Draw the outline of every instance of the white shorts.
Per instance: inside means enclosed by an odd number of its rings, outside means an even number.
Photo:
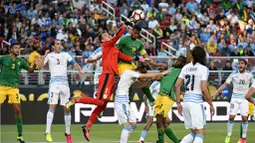
[[[115,102],[114,105],[115,105],[114,110],[115,108],[115,112],[117,115],[118,120],[119,124],[121,124],[129,122],[136,122],[136,118],[135,113],[130,106],[129,103],[125,103]]]
[[[102,72],[102,68],[99,68],[95,70],[94,79],[94,85],[98,84],[99,82],[99,76],[100,76]]]
[[[206,118],[203,103],[184,102],[183,105],[183,115],[185,127],[187,129],[201,129],[205,128],[206,124]]]
[[[57,83],[55,84],[50,84],[49,88],[48,97],[48,104],[58,104],[58,100],[60,99],[60,105],[66,106],[64,105],[69,101],[70,95],[70,89],[68,85],[64,84],[61,84]]]
[[[241,117],[242,116],[248,116],[248,112],[249,106],[248,101],[245,99],[231,99],[230,106],[230,110],[229,114],[232,115],[237,115],[238,111],[240,110]]]

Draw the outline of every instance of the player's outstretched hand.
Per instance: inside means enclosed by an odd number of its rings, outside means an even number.
[[[46,50],[44,56],[46,57],[50,52],[50,50]],[[54,47],[54,46],[53,45],[53,47]]]
[[[179,103],[177,103],[177,106],[178,114],[182,116],[182,105]]]
[[[166,75],[170,73],[170,70],[166,70],[160,73],[163,75]]]
[[[128,19],[125,19],[125,25],[128,25],[132,27],[135,25],[135,20],[132,18]]]
[[[216,100],[214,99],[218,96],[218,92],[214,92],[216,93],[213,93],[212,97],[211,95],[212,99],[212,100]]]
[[[210,107],[211,116],[213,116],[215,114],[215,110],[213,105],[211,106]]]

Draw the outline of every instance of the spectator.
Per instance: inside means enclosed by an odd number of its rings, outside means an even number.
[[[120,13],[127,17],[128,17],[128,13],[129,11],[127,7],[127,4],[124,2],[122,5],[122,7],[120,7]],[[148,7],[147,7],[142,4],[141,6],[145,9],[149,7],[147,4]],[[146,0],[144,0],[144,1],[146,5]]]
[[[177,22],[181,20],[182,18],[182,16],[181,11],[178,7],[176,15],[176,20]]]
[[[158,8],[162,10],[163,13],[167,13],[169,8],[169,4],[165,1],[167,0],[160,0],[162,1],[158,4]],[[173,3],[172,3],[172,8],[174,8],[175,10],[176,13],[175,4]]]
[[[195,4],[194,0],[190,0],[186,5],[186,7],[190,13],[195,12],[198,7],[196,3]]]
[[[148,28],[153,29],[160,23],[155,19],[156,18],[152,16],[151,18],[150,16],[150,21],[148,23]]]
[[[158,26],[157,24],[153,30],[153,33],[152,34],[158,39],[164,38],[163,37],[163,30],[161,29],[159,23]]]
[[[168,14],[171,15],[175,14],[177,11],[174,3],[172,3],[172,5],[169,9]],[[180,11],[179,12],[180,14]]]
[[[245,50],[244,51],[244,55],[247,56],[254,56],[254,54],[251,50],[250,46],[247,46]]]
[[[238,47],[235,47],[234,50],[230,55],[231,56],[239,56],[239,51]]]
[[[230,52],[230,51],[224,39],[221,39],[219,44],[218,45],[218,49],[220,52],[222,57],[223,56],[228,56]]]
[[[214,36],[212,36],[207,44],[207,48],[209,52],[211,55],[215,54],[217,49],[217,45],[215,41],[214,40]]]
[[[139,1],[140,0],[135,0],[131,3],[131,7],[130,11],[133,11],[140,8],[141,4]]]
[[[61,40],[67,41],[68,37],[68,34],[67,34],[65,29],[61,30],[59,30],[57,35],[56,38],[56,39]]]
[[[217,70],[216,65],[215,67],[215,62],[213,61],[210,62],[209,70]]]
[[[75,58],[76,57],[75,48],[73,46],[71,47],[70,48],[67,52],[72,58]]]
[[[16,43],[18,42],[14,34],[13,33],[10,39],[9,40],[10,45],[11,44]]]
[[[227,60],[224,67],[223,66],[223,70],[233,70],[232,65],[230,60]]]

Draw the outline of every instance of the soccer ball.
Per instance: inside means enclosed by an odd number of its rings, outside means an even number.
[[[144,11],[143,11],[139,9],[138,9],[134,11],[133,12],[131,16],[131,19],[132,17],[135,21],[144,20],[145,19],[145,15]]]

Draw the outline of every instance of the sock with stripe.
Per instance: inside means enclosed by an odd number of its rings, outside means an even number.
[[[164,130],[164,132],[169,138],[170,139],[175,143],[179,143],[179,139],[176,137],[174,133],[170,127],[166,127]]]
[[[193,143],[203,143],[204,136],[201,134],[196,134],[195,138]]]
[[[234,121],[228,120],[228,136],[231,136],[232,134],[232,130],[234,125]]]
[[[23,126],[22,128],[23,122],[22,117],[16,117],[16,123],[18,134],[18,136],[22,136],[22,134]]]
[[[148,131],[147,130],[143,130],[141,134],[139,142],[140,141],[144,141],[144,140],[146,136]]]
[[[164,143],[164,129],[163,128],[159,128],[157,129],[158,135],[158,142],[160,143]]]
[[[246,138],[246,135],[248,127],[248,121],[244,122],[242,122],[242,138]]]
[[[51,109],[50,108],[47,114],[46,125],[46,133],[50,133],[51,131],[51,126],[53,121],[54,115],[54,113],[55,111]]]
[[[73,99],[75,103],[91,104],[97,105],[99,106],[102,106],[104,103],[104,101],[97,99],[88,97],[84,97],[82,98],[75,98]]]
[[[187,135],[182,139],[183,140],[179,143],[192,143],[195,138],[196,135],[192,133]]]
[[[154,102],[155,100],[152,95],[150,91],[149,87],[146,87],[142,88],[143,93],[144,93],[150,102]]]
[[[64,117],[66,130],[66,134],[70,134],[71,124],[71,113],[69,112],[70,113],[65,113]]]
[[[86,128],[90,129],[92,125],[100,115],[100,114],[105,108],[107,104],[107,102],[104,102],[103,106],[97,106],[92,113],[86,125]]]

